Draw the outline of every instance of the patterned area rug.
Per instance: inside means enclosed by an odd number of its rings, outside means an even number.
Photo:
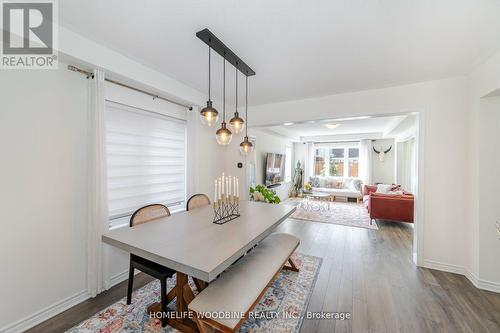
[[[295,273],[284,269],[267,291],[253,311],[255,315],[244,323],[239,332],[299,332],[308,303],[322,262],[321,258],[296,253],[292,257],[300,271]],[[145,309],[152,303],[160,301],[160,283],[156,280],[134,292],[131,306],[126,304],[126,297],[67,331],[71,333],[81,333],[142,332],[146,333],[161,332],[179,332],[170,326],[163,328],[159,319],[150,319]],[[175,285],[175,275],[168,283],[168,291]],[[195,291],[194,285],[190,279],[191,288]],[[174,308],[175,301],[168,306]]]
[[[296,211],[289,218],[318,222],[364,228],[378,230],[378,227],[376,223],[370,224],[370,218],[367,210],[363,204],[359,204],[352,202],[311,202],[311,201],[298,198],[289,198],[283,203],[288,204],[296,205],[297,207]]]

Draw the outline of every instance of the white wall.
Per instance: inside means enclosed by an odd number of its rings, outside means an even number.
[[[383,150],[387,150],[392,145],[392,149],[384,156],[384,160],[380,161],[379,157],[376,153],[372,151],[372,180],[374,184],[377,183],[391,184],[395,183],[395,154],[396,148],[394,139],[384,139],[380,140],[373,141],[373,147],[379,151]]]
[[[264,184],[264,172],[266,157],[266,153],[285,153],[285,146],[287,145],[292,148],[292,161],[295,161],[294,154],[293,143],[290,139],[271,132],[266,130],[255,128],[250,128],[247,135],[256,137],[256,146],[255,150],[256,164],[256,180],[257,184]],[[235,175],[244,181],[246,178],[246,164],[245,157],[240,154],[239,149],[239,145],[243,138],[242,134],[233,137],[231,144],[226,148],[226,157],[225,172],[230,175]],[[280,186],[272,188],[282,200],[288,197],[288,195],[292,182],[286,182]],[[238,162],[242,162],[244,167],[240,169],[236,167]],[[295,166],[292,163],[292,174]]]
[[[254,124],[263,125],[279,124],[282,116],[286,114],[287,121],[294,122],[369,115],[387,115],[406,112],[417,112],[421,113],[419,126],[424,135],[419,135],[419,166],[417,202],[417,231],[424,235],[423,242],[419,243],[420,251],[419,264],[443,269],[463,272],[465,209],[466,204],[465,193],[461,192],[449,196],[449,189],[455,187],[457,179],[463,179],[465,174],[466,153],[463,147],[467,144],[466,134],[468,105],[468,84],[466,76],[449,79],[388,88],[371,90],[256,106],[250,110]]]
[[[490,207],[483,205],[488,201],[481,201],[481,192],[485,189],[484,179],[481,175],[481,162],[483,162],[484,152],[482,132],[489,129],[483,126],[487,125],[482,121],[483,112],[489,112],[489,95],[500,88],[500,51],[470,74],[470,98],[469,103],[470,111],[469,124],[467,133],[469,138],[467,149],[468,153],[467,166],[469,172],[467,198],[468,203],[466,215],[467,220],[465,246],[467,250],[465,254],[466,264],[465,269],[468,276],[476,286],[494,291],[500,292],[500,265],[498,265],[499,241],[496,237],[491,219],[495,216],[497,203]],[[486,181],[494,182],[496,178]],[[500,219],[499,215],[495,218]]]
[[[480,129],[479,136],[479,237],[479,274],[480,278],[489,281],[500,281],[500,274],[498,254],[500,254],[500,240],[495,230],[496,225],[495,222],[500,221],[500,208],[498,194],[498,190],[500,187],[500,179],[498,176],[500,169],[500,96],[483,98],[480,105],[479,124]]]
[[[87,164],[86,153],[87,131],[87,81],[83,75],[68,70],[62,62],[58,71],[2,71],[0,78],[0,146],[3,156],[0,173],[2,188],[0,195],[0,203],[4,216],[4,232],[0,233],[0,244],[2,275],[0,295],[10,302],[0,302],[0,331],[10,328],[12,332],[21,331],[59,312],[88,298],[87,289]],[[188,112],[188,195],[199,192],[208,193],[214,190],[207,180],[212,179],[224,169],[224,150],[215,143],[214,129],[203,128],[198,118],[198,112]],[[110,247],[108,262],[112,283],[118,283],[127,277],[128,267],[128,253]],[[130,94],[120,94],[113,89],[113,98],[127,97],[126,103],[162,113],[161,100],[154,101],[145,95],[130,91]],[[111,92],[113,85],[107,85],[107,92]],[[171,114],[180,118],[187,115]]]
[[[85,296],[82,292],[86,290],[87,194],[86,129],[87,81],[79,74],[60,69],[56,71],[35,70],[31,71],[2,71],[0,78],[0,151],[2,152],[0,206],[3,213],[0,237],[0,264],[2,272],[0,287],[1,302],[0,307],[0,328],[69,298],[80,299]]]

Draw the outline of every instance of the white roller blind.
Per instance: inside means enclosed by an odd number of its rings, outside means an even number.
[[[168,206],[171,211],[183,209],[185,205],[186,191],[186,122],[174,118],[108,101],[106,107],[106,130],[108,177],[108,189],[109,211],[112,226],[128,222],[128,218],[136,209],[149,204],[160,203]]]

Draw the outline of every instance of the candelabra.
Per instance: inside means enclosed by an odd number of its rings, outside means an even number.
[[[213,199],[214,216],[213,223],[219,224],[223,224],[232,220],[240,216],[239,213],[239,181],[237,177],[226,176],[222,172],[222,176],[214,181],[214,201]]]
[[[239,198],[235,196],[227,196],[229,197],[224,197],[213,204],[214,210],[215,215],[214,216],[213,223],[219,224],[223,224],[232,220],[240,216],[239,213]]]

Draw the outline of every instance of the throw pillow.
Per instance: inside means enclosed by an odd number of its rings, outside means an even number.
[[[376,193],[381,193],[386,194],[392,189],[393,185],[387,184],[378,184],[377,187]]]
[[[327,181],[325,187],[330,189],[334,188],[334,182],[332,181]]]
[[[403,195],[403,191],[402,190],[399,190],[395,191],[391,191],[387,192],[387,194],[392,195]]]
[[[343,189],[344,186],[344,182],[342,181],[333,181],[332,184],[333,182],[333,187],[331,188],[338,189]]]
[[[353,178],[347,178],[343,180],[345,181],[344,182],[343,187],[346,189],[350,189],[351,187],[351,183],[352,185]]]
[[[363,182],[359,179],[354,179],[351,181],[351,185],[350,189],[354,191],[358,191],[361,192],[362,188],[362,186]]]
[[[391,191],[402,191],[401,185],[397,185],[393,184],[390,190]]]
[[[314,187],[320,187],[320,182],[319,177],[315,176],[311,177],[310,178],[310,182],[313,188]]]

